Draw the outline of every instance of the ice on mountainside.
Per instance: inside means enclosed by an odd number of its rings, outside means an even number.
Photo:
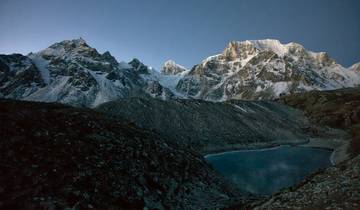
[[[326,53],[322,52],[318,53],[307,51],[302,45],[295,43],[282,44],[277,40],[268,39],[264,40],[232,41],[225,49],[223,53],[206,58],[199,64],[193,67],[192,70],[179,81],[176,90],[187,97],[216,101],[222,101],[232,99],[256,100],[261,99],[274,99],[284,94],[288,94],[313,90],[329,90],[347,87],[353,87],[360,84],[360,75],[359,71],[352,70],[354,67],[347,69],[339,64]]]
[[[144,64],[136,58],[128,63],[123,61],[119,62],[108,52],[100,53],[94,48],[90,47],[82,38],[56,43],[41,51],[24,56],[18,54],[8,55],[0,55],[0,70],[4,77],[0,78],[0,97],[50,102],[59,102],[79,106],[93,107],[105,102],[130,97],[154,97],[166,100],[172,98],[195,98],[214,101],[225,101],[231,99],[257,100],[262,99],[274,99],[281,95],[314,90],[329,90],[360,85],[360,64],[355,64],[347,69],[339,64],[326,53],[317,53],[309,51],[299,44],[295,43],[282,44],[277,40],[268,39],[264,40],[234,41],[229,43],[222,53],[207,58],[189,70],[171,60],[165,62],[160,73]]]
[[[176,64],[173,60],[169,60],[165,62],[161,71],[162,74],[167,75],[175,75],[180,74],[184,72],[188,71],[186,68],[178,64]]]
[[[118,63],[114,57],[108,52],[101,54],[96,49],[89,46],[82,38],[73,40],[67,40],[54,44],[47,48],[39,52],[30,54],[26,57],[29,61],[29,66],[33,65],[34,71],[39,72],[39,76],[42,81],[37,81],[36,75],[27,78],[29,84],[36,82],[35,88],[31,86],[21,89],[21,93],[27,93],[26,95],[22,94],[19,96],[20,91],[16,89],[11,92],[1,91],[4,97],[49,102],[59,102],[79,106],[93,107],[105,102],[112,100],[134,96],[146,95],[163,98],[170,96],[169,91],[165,95],[165,88],[160,87],[150,93],[148,91],[152,81],[147,78],[146,80],[141,76],[150,74],[153,70],[135,59],[129,63],[123,62]],[[14,55],[2,55],[8,59],[14,59]],[[13,65],[11,62],[5,62],[4,66]]]

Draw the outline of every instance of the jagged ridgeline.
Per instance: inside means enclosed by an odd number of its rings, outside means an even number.
[[[285,144],[298,144],[314,140],[312,145],[328,146],[334,150],[332,161],[344,152],[350,152],[353,159],[333,167],[310,178],[300,185],[283,191],[264,203],[258,202],[250,205],[266,209],[272,209],[296,207],[305,208],[316,204],[320,209],[331,206],[349,207],[343,200],[347,198],[351,199],[350,205],[359,203],[357,194],[346,195],[359,189],[359,131],[358,89],[324,92],[323,91],[360,85],[360,62],[347,69],[338,64],[326,53],[314,53],[295,43],[283,44],[276,40],[256,40],[230,43],[221,54],[209,57],[189,70],[171,60],[166,62],[160,72],[135,59],[129,62],[119,62],[108,52],[100,53],[80,38],[56,43],[41,51],[27,55],[0,55],[0,99],[0,118],[0,155],[0,208],[9,209],[69,208],[90,209],[114,209],[119,208],[134,209],[213,209],[225,207],[244,208],[244,199],[254,198],[250,194],[236,190],[204,160],[203,155],[212,152],[248,148],[259,148]],[[302,109],[305,113],[280,103],[266,100],[280,98],[285,104]],[[352,142],[346,132],[336,128],[345,129],[353,134]],[[322,193],[320,200],[314,192],[319,189]],[[42,102],[59,102],[70,106]],[[330,196],[342,198],[337,201]],[[339,146],[346,148],[339,152]],[[309,92],[316,89],[322,92]],[[302,196],[304,191],[307,197]]]
[[[141,63],[138,59],[133,59],[130,63],[122,62],[118,63],[114,57],[108,52],[101,54],[95,49],[91,47],[82,39],[66,41],[54,44],[42,51],[24,56],[18,54],[8,55],[0,55],[0,92],[3,97],[8,98],[49,102],[59,102],[77,106],[82,106],[91,107],[102,103],[120,98],[125,98],[133,96],[141,96],[146,95],[154,97],[168,98],[172,95],[170,91],[160,85],[155,77],[153,69]]]
[[[338,64],[326,53],[314,53],[295,43],[283,44],[276,40],[261,40],[237,42],[231,42],[220,55],[211,56],[189,70],[171,60],[164,63],[163,69],[159,72],[135,59],[130,62],[119,62],[108,52],[101,54],[96,49],[89,46],[82,38],[64,41],[52,45],[42,51],[25,56],[17,54],[9,55],[0,55],[0,97],[27,100],[50,102],[59,102],[79,106],[94,107],[104,102],[133,97],[153,97],[165,100],[175,98],[191,98],[215,101],[224,101],[234,99],[273,99],[283,95],[314,90],[327,90],[357,86],[360,82],[359,63],[347,69]]]
[[[295,43],[282,44],[277,40],[268,40],[256,40],[239,42],[235,41],[230,43],[221,54],[211,56],[192,68],[190,72],[179,82],[176,88],[180,92],[191,97],[209,100],[249,99],[255,100],[260,99],[272,99],[277,98],[281,95],[285,95],[293,93],[305,92],[311,90],[328,90],[346,87],[352,87],[360,84],[359,68],[359,64],[354,65],[348,69],[340,65],[325,52],[315,53],[307,50],[299,44]]]

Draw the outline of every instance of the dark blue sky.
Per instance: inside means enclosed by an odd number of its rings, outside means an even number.
[[[315,51],[326,51],[341,64],[348,66],[360,60],[360,0],[354,0],[250,0],[246,1],[238,0],[111,0],[106,1],[84,0],[79,1],[71,0],[0,0],[0,53],[10,53],[17,52],[25,54],[31,51],[39,51],[53,43],[67,39],[82,37],[92,46],[96,48],[101,52],[108,50],[119,60],[129,61],[132,57],[137,57],[148,65],[159,68],[166,59],[174,59],[177,63],[190,67],[206,57],[221,52],[230,40],[260,39],[269,38],[279,39],[283,43],[294,41],[303,45],[308,49]]]

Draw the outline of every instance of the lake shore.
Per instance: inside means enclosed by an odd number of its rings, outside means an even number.
[[[287,145],[288,146],[297,146],[305,144],[309,142],[309,140],[293,140],[295,141],[283,142],[261,142],[245,144],[238,144],[226,145],[219,147],[220,146],[214,147],[209,147],[202,152],[203,156],[215,155],[230,152],[234,152],[242,150],[267,150],[274,149],[278,147]]]
[[[332,150],[332,153],[330,157],[330,162],[335,165],[349,158],[348,152],[348,147],[350,142],[345,138],[344,139],[332,138],[327,139],[321,138],[312,138],[302,141],[285,142],[281,143],[280,142],[274,143],[276,142],[266,143],[254,143],[246,145],[242,144],[229,145],[219,148],[209,148],[202,153],[205,158],[212,156],[224,154],[225,153],[238,152],[242,150],[250,151],[255,150],[269,150],[276,149],[282,146],[297,146],[318,148],[323,149]]]
[[[298,146],[326,149],[334,150],[333,151],[330,157],[330,160],[333,165],[335,165],[349,158],[348,149],[350,143],[351,142],[346,139],[329,139],[311,138],[308,143],[303,144]]]

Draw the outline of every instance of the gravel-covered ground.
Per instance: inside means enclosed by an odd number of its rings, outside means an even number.
[[[290,188],[272,196],[268,201],[256,207],[256,209],[334,209],[355,210],[360,209],[360,155],[350,160],[342,163],[338,165],[327,169],[312,176],[305,180],[297,186]]]
[[[147,130],[141,129],[120,119],[110,119],[101,114],[89,109],[78,109],[62,105],[20,101],[0,100],[0,209],[63,209],[67,208],[80,209],[141,209],[145,208],[154,209],[192,209],[222,207],[228,205],[232,199],[241,200],[237,191],[225,182],[205,161],[202,156],[182,144],[169,141],[158,134]]]

